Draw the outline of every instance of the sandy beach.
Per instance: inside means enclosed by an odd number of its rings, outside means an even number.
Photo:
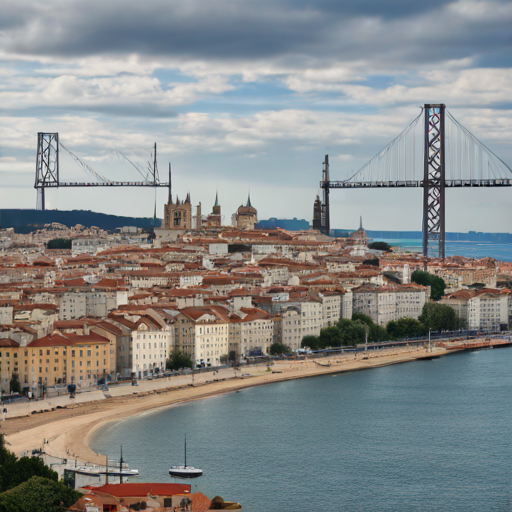
[[[274,364],[271,371],[267,371],[266,366],[248,366],[235,373],[233,369],[224,369],[214,375],[209,373],[194,377],[194,383],[190,382],[169,389],[169,384],[162,382],[160,390],[154,383],[149,390],[145,390],[143,385],[133,389],[126,387],[123,392],[103,400],[74,404],[68,407],[3,421],[1,427],[9,449],[19,456],[36,448],[43,448],[46,453],[54,457],[65,458],[76,458],[84,462],[104,464],[106,456],[94,452],[89,446],[89,441],[95,430],[108,422],[121,420],[153,409],[171,406],[194,400],[200,400],[252,386],[263,385],[294,379],[374,368],[420,359],[427,356],[424,348],[409,347],[402,349],[396,349],[368,354],[369,358],[363,358],[366,354],[360,353],[356,359],[352,356],[336,356],[317,360],[281,361]],[[444,348],[434,347],[432,355],[445,355],[454,351],[447,352]]]

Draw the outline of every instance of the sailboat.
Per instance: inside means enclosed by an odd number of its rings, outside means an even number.
[[[185,464],[181,466],[174,466],[170,467],[169,472],[170,476],[178,478],[182,478],[187,479],[196,478],[202,476],[203,472],[201,469],[192,467],[193,466],[187,466],[186,453],[186,433],[185,436],[184,452],[185,456]]]

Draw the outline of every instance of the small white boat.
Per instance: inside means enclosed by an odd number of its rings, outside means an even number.
[[[108,468],[108,470],[106,469],[102,471],[100,471],[100,474],[107,474],[113,476],[138,476],[140,472],[136,469],[121,468]]]
[[[203,470],[189,466],[182,465],[184,466],[172,466],[169,470],[169,475],[178,478],[183,478],[187,479],[192,478],[196,478],[202,476]]]
[[[191,467],[193,466],[187,466],[186,457],[186,434],[185,436],[185,464],[183,465],[174,466],[170,467],[169,472],[170,476],[177,478],[189,479],[194,478],[200,477],[203,473],[202,469]]]

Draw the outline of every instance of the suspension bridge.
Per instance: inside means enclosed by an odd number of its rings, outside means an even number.
[[[157,147],[156,142],[146,171],[119,151],[115,151],[119,157],[137,170],[143,179],[138,181],[112,181],[97,172],[84,162],[74,153],[68,149],[60,142],[58,133],[46,133],[40,132],[38,135],[36,169],[35,186],[37,193],[36,209],[45,210],[45,189],[63,187],[150,187],[155,188],[171,186],[170,169],[169,170],[169,182],[160,182],[157,161]],[[59,156],[60,150],[66,151],[88,176],[98,181],[67,182],[60,181],[59,162]]]
[[[331,181],[330,176],[328,155],[325,156],[320,184],[322,195],[320,230],[325,234],[330,234],[330,214],[329,197],[331,189],[394,188],[423,188],[423,257],[445,258],[445,188],[480,187],[512,187],[512,169],[456,120],[446,108],[444,104],[425,104],[420,114],[406,127],[404,131],[348,179],[341,181]]]

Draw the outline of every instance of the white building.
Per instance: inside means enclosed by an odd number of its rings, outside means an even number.
[[[221,358],[228,357],[229,341],[229,313],[227,309],[221,306],[200,306],[183,308],[176,317],[174,335],[177,349],[190,356],[194,365],[218,366],[221,362]]]
[[[383,287],[371,285],[365,285],[352,289],[353,297],[353,312],[363,314],[369,316],[377,325],[386,326],[388,322],[397,320],[404,317],[416,319],[421,315],[423,307],[426,301],[426,288],[416,285],[405,285],[393,287]]]
[[[64,292],[60,295],[59,306],[59,320],[69,320],[87,317],[105,318],[109,313],[118,307],[128,303],[127,291],[109,290],[104,290],[93,288],[81,288]]]
[[[145,377],[153,373],[165,372],[166,362],[169,356],[169,350],[171,343],[171,334],[170,330],[164,330],[157,328],[153,322],[146,318],[142,318],[138,323],[136,330],[132,331],[131,337],[132,355],[132,375],[138,378]]]
[[[248,308],[241,308],[230,315],[229,332],[229,352],[236,358],[244,358],[253,355],[267,354],[273,341],[273,319],[269,314],[262,310],[250,307]]]
[[[495,289],[485,288],[477,291],[473,290],[461,290],[450,295],[442,298],[440,302],[450,306],[455,310],[459,317],[466,321],[468,328],[487,331],[495,331],[509,328],[512,318],[512,296],[508,291]]]
[[[72,240],[72,257],[83,254],[87,254],[96,255],[98,251],[102,250],[105,247],[106,243],[104,240],[96,238],[76,238]]]
[[[341,294],[338,292],[330,292],[326,291],[324,292],[320,292],[319,296],[322,302],[322,327],[332,326],[336,324],[341,317]]]

